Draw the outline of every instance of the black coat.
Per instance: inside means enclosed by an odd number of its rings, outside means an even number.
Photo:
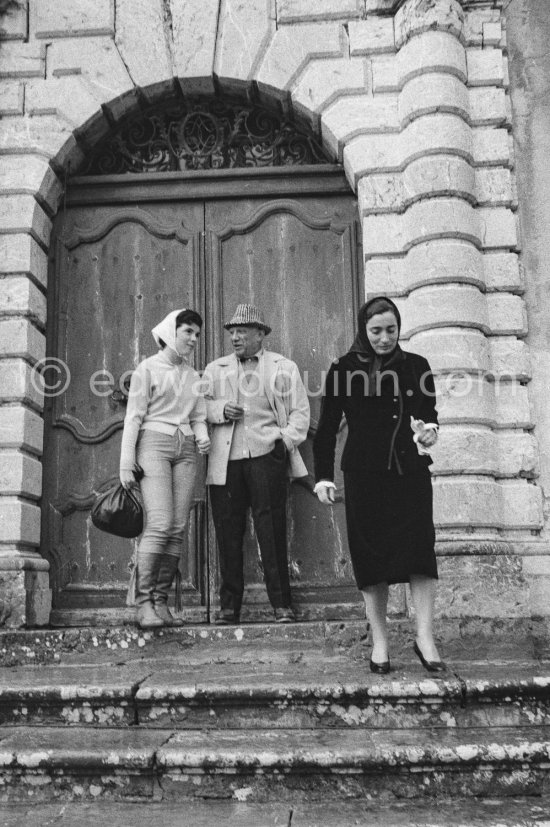
[[[326,380],[319,424],[313,445],[316,480],[333,480],[336,436],[344,413],[349,431],[343,454],[341,467],[343,471],[359,471],[376,474],[389,470],[405,475],[425,472],[432,461],[428,455],[419,456],[410,423],[410,416],[428,423],[437,423],[434,382],[429,364],[423,356],[402,350],[402,355],[391,367],[381,372],[375,395],[368,396],[368,370],[356,353],[350,352],[332,364]]]

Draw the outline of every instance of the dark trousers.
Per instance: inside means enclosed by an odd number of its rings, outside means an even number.
[[[247,507],[251,507],[255,530],[260,549],[267,593],[273,608],[290,606],[290,587],[288,569],[286,541],[286,451],[281,439],[276,445],[272,452],[260,457],[228,462],[226,485],[210,485],[211,504],[218,545],[221,582],[220,591],[221,609],[240,613],[244,589],[243,548]]]

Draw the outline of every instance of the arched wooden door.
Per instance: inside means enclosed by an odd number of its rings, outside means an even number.
[[[261,306],[273,329],[266,345],[296,360],[308,387],[312,408],[312,431],[301,453],[312,471],[311,439],[319,413],[323,371],[351,343],[359,294],[360,260],[357,206],[340,167],[318,166],[87,177],[75,180],[68,189],[66,207],[57,217],[49,283],[48,353],[66,364],[71,378],[62,394],[53,393],[46,399],[42,550],[50,561],[54,603],[53,622],[60,624],[99,623],[131,616],[124,599],[135,544],[97,531],[90,522],[90,510],[95,494],[116,480],[124,404],[119,379],[156,348],[149,331],[164,314],[175,307],[193,306],[205,317],[205,332],[197,358],[199,369],[229,348],[222,327],[238,302],[249,301]],[[361,612],[347,551],[343,504],[327,510],[319,505],[308,482],[289,486],[289,556],[294,600],[301,618],[341,618]],[[217,551],[203,484],[199,486],[182,556],[185,614],[188,620],[207,621],[217,598]],[[255,538],[251,529],[246,537],[246,592],[243,618],[252,620],[270,617]]]

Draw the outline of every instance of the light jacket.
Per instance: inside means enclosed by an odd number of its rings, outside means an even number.
[[[288,474],[293,478],[305,476],[308,472],[297,447],[306,439],[310,420],[310,408],[308,398],[296,364],[280,354],[264,350],[259,357],[258,371],[268,400],[272,408],[284,442],[288,451]],[[234,353],[213,361],[205,368],[202,385],[205,395],[208,421],[211,425],[211,446],[208,463],[207,484],[225,485],[226,475],[235,421],[227,421],[224,416],[224,408],[227,402],[235,402],[238,397],[238,360]]]

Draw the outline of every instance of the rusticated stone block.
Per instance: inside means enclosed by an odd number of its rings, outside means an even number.
[[[481,377],[458,371],[453,371],[447,374],[442,374],[435,377],[438,410],[440,424],[471,424],[493,426],[496,421],[494,385]]]
[[[93,4],[84,0],[73,0],[69,3],[61,3],[57,0],[40,0],[40,2],[30,4],[31,16],[31,31],[36,38],[46,38],[100,35],[112,35],[114,31],[114,0],[94,0]]]
[[[320,125],[320,112],[341,96],[357,93],[364,93],[367,85],[365,61],[361,58],[346,59],[316,60],[310,62],[292,91],[291,95],[293,107],[298,116],[305,118],[317,132]]]
[[[329,107],[322,115],[322,132],[323,138],[341,161],[345,143],[357,135],[364,133],[387,133],[393,131],[398,131],[397,102],[397,96],[387,95],[376,98],[363,95],[342,98]]]
[[[222,89],[229,91],[235,88],[239,89],[246,88],[254,77],[257,66],[262,59],[269,42],[276,29],[276,17],[274,0],[225,0],[224,11],[219,20],[214,70]]]
[[[377,214],[387,212],[399,212],[403,209],[405,202],[404,176],[400,173],[387,173],[383,174],[364,176],[359,181],[357,191],[360,214],[364,215]]]
[[[504,293],[493,293],[487,295],[487,307],[490,325],[493,332],[501,336],[510,335],[523,336],[527,334],[527,316],[524,302],[521,297]]]
[[[371,62],[372,88],[373,94],[381,94],[389,92],[397,92],[399,89],[399,82],[397,60],[392,56],[382,56],[373,58]]]
[[[422,330],[438,327],[466,327],[488,332],[489,328],[485,299],[484,295],[476,288],[470,285],[460,284],[455,285],[446,284],[423,287],[413,291],[405,298],[395,298],[402,316],[402,336],[408,337]]]
[[[412,335],[408,339],[407,348],[424,356],[428,359],[433,371],[457,371],[488,372],[491,368],[489,341],[480,330],[453,327],[452,329],[435,329],[425,330]]]
[[[435,479],[433,487],[434,501],[434,521],[437,528],[455,529],[471,527],[487,527],[499,528],[502,524],[502,490],[500,485],[488,477],[468,475],[470,476],[454,477],[443,476]]]
[[[30,43],[22,43],[13,41],[2,43],[2,60],[0,64],[0,78],[16,78],[43,77],[45,69],[45,58],[46,52],[44,44],[34,42]]]
[[[37,459],[17,451],[3,449],[0,453],[0,491],[2,495],[19,496],[29,499],[40,499],[42,492],[42,463]]]
[[[442,239],[418,244],[409,250],[406,259],[407,283],[410,289],[429,283],[469,283],[480,289],[484,288],[483,256],[477,248],[470,242],[452,239]]]
[[[509,165],[511,160],[509,136],[505,128],[481,128],[473,129],[471,133],[473,153],[476,165],[495,165],[500,164],[505,166]]]
[[[169,24],[165,17],[165,7],[161,0],[116,0],[116,27],[115,42],[133,80],[138,86],[145,87],[163,82],[174,75],[168,46]]]
[[[366,260],[372,256],[391,255],[401,253],[406,249],[406,231],[403,215],[392,214],[372,215],[363,217],[363,250]]]
[[[19,194],[25,193],[34,195],[39,203],[43,205],[48,212],[52,214],[56,211],[62,192],[62,183],[43,157],[28,155],[8,155],[0,157],[0,195]]]
[[[45,253],[31,236],[27,234],[7,235],[0,235],[0,274],[14,273],[28,275],[40,284],[46,287],[47,277],[47,257]]]
[[[5,79],[0,85],[0,116],[18,115],[23,113],[24,97],[24,85],[18,80],[9,81]]]
[[[527,387],[516,381],[496,381],[494,384],[496,423],[497,428],[522,428],[529,429],[533,427]]]
[[[0,543],[22,543],[26,545],[38,546],[40,541],[40,507],[10,496],[0,497]]]
[[[483,22],[482,27],[482,42],[484,47],[491,46],[504,46],[504,36],[500,20]]]
[[[488,252],[484,254],[483,259],[487,289],[492,290],[503,290],[511,292],[522,292],[524,288],[523,276],[517,253],[499,252],[494,253]]]
[[[171,3],[173,34],[173,56],[176,74],[185,92],[210,94],[214,91],[212,75],[213,74],[216,33],[219,10],[219,0],[188,0],[184,3]]]
[[[538,444],[533,434],[518,430],[496,431],[496,454],[498,458],[498,475],[505,477],[521,476],[527,478],[536,478],[539,473],[539,467]]]
[[[502,52],[500,49],[467,49],[466,54],[468,73],[468,86],[502,86],[504,82],[504,68]]]
[[[297,26],[283,27],[276,32],[271,41],[259,68],[256,77],[258,91],[269,98],[275,97],[284,101],[288,96],[288,90],[292,87],[299,75],[311,60],[318,58],[341,57],[343,53],[343,41],[342,28],[339,23],[325,23],[323,24],[305,24]]]
[[[4,232],[13,234],[24,233],[29,233],[40,243],[48,247],[51,231],[51,221],[33,197],[29,195],[10,195],[0,197],[0,222]]]
[[[495,449],[495,435],[490,429],[473,426],[445,426],[440,429],[440,434],[436,447],[432,452],[434,463],[431,470],[436,476],[472,474],[477,475],[495,475],[497,468],[497,461]]]
[[[393,17],[373,17],[359,21],[350,21],[348,28],[351,55],[370,55],[395,51],[395,43]]]
[[[473,127],[493,125],[498,127],[508,122],[508,116],[505,91],[501,88],[491,87],[489,88],[484,87],[480,88],[474,88],[469,90],[470,111],[470,120]]]
[[[29,405],[35,409],[41,411],[43,407],[43,394],[41,388],[40,379],[24,359],[0,359],[0,377],[1,399],[3,403],[14,402]]]
[[[44,327],[46,320],[46,297],[27,276],[9,276],[2,279],[2,290],[0,294],[0,316],[25,316]]]
[[[503,503],[502,514],[502,526],[509,529],[540,529],[543,525],[542,502],[542,493],[541,488],[524,480],[502,480],[500,484],[502,488],[502,499]]]
[[[513,203],[514,199],[512,187],[512,180],[510,170],[503,167],[488,167],[477,169],[475,175],[475,185],[476,197],[479,205],[496,206],[503,206],[510,207]]]
[[[529,354],[529,349],[525,342],[519,339],[515,335],[499,336],[492,335],[488,341],[491,353],[491,372],[499,377],[508,377],[523,381],[530,379],[532,372]]]
[[[401,155],[404,164],[424,155],[441,153],[450,154],[455,154],[470,160],[472,156],[472,134],[470,128],[462,118],[451,114],[439,114],[420,118],[409,123],[400,136],[402,150]]]
[[[523,563],[527,558],[511,555],[471,555],[440,558],[438,562],[440,578],[436,594],[436,612],[438,617],[445,618],[471,616],[485,618],[514,618],[531,616],[530,595],[529,583],[523,571]]]
[[[460,198],[429,199],[412,204],[405,214],[406,228],[406,242],[407,248],[415,243],[441,238],[460,238],[479,244],[480,234],[480,228],[477,214],[470,204]]]
[[[317,0],[277,0],[277,23],[281,25],[295,23],[341,19],[345,20],[362,17],[363,5],[362,0],[326,0],[320,4]]]
[[[2,405],[0,409],[0,448],[17,448],[39,456],[42,454],[44,424],[42,418],[35,412],[20,405]]]
[[[402,4],[395,16],[395,32],[396,44],[398,48],[416,35],[435,29],[439,31],[448,32],[456,37],[461,35],[464,19],[464,15],[460,3],[455,0],[409,0],[409,2]]]
[[[84,159],[83,153],[77,145],[70,126],[56,117],[48,116],[33,117],[25,116],[4,121],[3,128],[0,132],[0,152],[4,153],[31,154],[38,154],[51,161],[55,169],[64,168],[77,169]]]
[[[478,216],[481,227],[481,232],[480,236],[482,244],[485,249],[498,248],[514,248],[518,245],[516,218],[514,214],[511,210],[503,208],[479,208],[476,212]]]
[[[399,50],[397,58],[400,83],[401,87],[410,79],[419,74],[434,73],[446,73],[453,74],[462,81],[466,83],[467,75],[467,69],[465,52],[463,47],[455,36],[439,31],[427,31],[420,37],[415,37]]]
[[[427,115],[446,112],[457,115],[466,121],[469,117],[470,105],[468,89],[461,80],[453,75],[430,73],[416,76],[408,81],[404,86],[399,97],[399,113],[400,123],[404,126],[415,118]]]
[[[73,75],[84,75],[91,96],[102,102],[108,102],[133,89],[134,85],[113,40],[108,37],[92,37],[84,39],[74,37],[54,41],[48,49],[48,57],[47,76],[56,78]]]
[[[26,0],[16,6],[14,5],[4,11],[0,20],[0,41],[15,40],[25,40],[27,36],[28,18],[28,2]]]
[[[53,115],[85,132],[88,145],[93,145],[106,137],[110,132],[111,128],[101,108],[103,100],[97,96],[97,86],[94,94],[90,90],[89,85],[83,77],[73,76],[62,76],[53,78],[30,81],[27,85],[25,103],[26,111],[30,116],[45,115]]]
[[[366,290],[374,294],[384,293],[389,296],[403,294],[406,290],[406,281],[407,277],[404,257],[389,257],[371,258],[365,262],[364,271],[364,275]]]
[[[501,21],[501,12],[498,8],[493,9],[485,8],[469,9],[465,16],[464,25],[464,37],[469,45],[484,46],[492,46],[499,45],[502,33]]]
[[[357,187],[357,183],[365,174],[380,172],[386,170],[397,170],[401,162],[400,136],[395,133],[387,135],[361,135],[347,143],[343,152],[343,161],[346,174],[352,185]]]
[[[33,363],[42,359],[45,354],[46,344],[44,334],[37,329],[29,319],[12,319],[8,318],[0,319],[0,358],[8,357],[12,358],[19,357]]]
[[[455,156],[438,155],[433,157],[419,158],[409,164],[404,171],[402,178],[406,205],[424,196],[450,196],[463,198],[471,201],[474,197],[475,179],[474,171],[470,164],[461,157]]]

